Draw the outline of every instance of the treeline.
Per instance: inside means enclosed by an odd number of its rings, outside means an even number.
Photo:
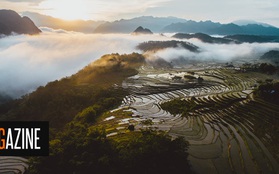
[[[50,157],[33,157],[29,159],[30,165],[28,171],[29,174],[39,173],[42,174],[80,173],[113,174],[128,174],[133,173],[137,174],[172,173],[192,173],[191,169],[187,159],[188,155],[187,151],[188,143],[182,138],[178,138],[174,140],[164,132],[148,130],[138,131],[126,131],[126,133],[110,138],[107,137],[105,130],[98,121],[98,118],[113,108],[119,106],[124,96],[128,95],[128,91],[123,90],[120,86],[126,77],[137,74],[137,68],[144,64],[145,59],[142,55],[134,53],[127,55],[112,54],[104,56],[100,59],[89,65],[75,75],[61,80],[48,83],[45,87],[40,87],[34,92],[20,99],[7,104],[0,107],[1,117],[2,120],[30,120],[34,121],[41,120],[45,120],[50,122],[51,129],[50,134]]]
[[[171,41],[150,41],[141,43],[136,47],[139,49],[145,52],[150,51],[157,51],[162,49],[171,48],[175,48],[180,47],[188,50],[193,52],[197,52],[198,51],[198,47],[188,42],[186,42],[173,40]]]
[[[265,83],[261,84],[255,92],[255,94],[261,98],[263,98],[263,99],[273,103],[275,104],[279,104],[279,82],[273,83],[269,81],[268,81]]]
[[[194,97],[190,97],[192,98],[182,99],[180,98],[171,100],[163,103],[161,104],[160,105],[163,110],[167,111],[173,115],[177,115],[181,113],[182,117],[188,117],[190,112],[194,112],[199,109],[206,108],[203,112],[209,112],[222,110],[223,108],[228,107],[244,99],[240,98],[238,98],[225,100],[221,103],[210,102],[204,102],[196,101],[198,100]]]
[[[182,138],[173,139],[165,133],[148,130],[137,132],[131,132],[124,134],[119,138],[107,138],[104,130],[96,126],[87,127],[87,126],[78,122],[71,122],[66,127],[63,132],[60,132],[50,143],[50,157],[33,157],[30,161],[30,168],[29,173],[31,174],[35,173],[46,174],[74,173],[79,174],[87,173],[106,174],[143,174],[150,174],[159,173],[163,174],[174,173],[192,173],[187,157],[188,157],[187,149],[189,144]]]
[[[262,63],[254,64],[246,63],[242,65],[241,68],[244,71],[250,71],[259,72],[271,75],[277,73],[278,71],[278,67],[275,66],[271,64],[267,63]]]
[[[230,39],[223,38],[217,37],[213,37],[209,35],[202,33],[189,34],[185,33],[178,33],[172,36],[173,38],[184,39],[189,39],[196,38],[202,41],[202,42],[209,43],[226,44],[235,43],[239,43],[236,41],[234,41]]]
[[[89,65],[73,76],[61,79],[61,80],[48,83],[45,87],[40,87],[34,92],[25,96],[21,99],[10,102],[0,106],[0,120],[19,120],[26,121],[30,120],[35,121],[49,121],[51,128],[61,129],[64,125],[72,120],[78,113],[87,108],[94,107],[96,110],[96,116],[103,111],[98,106],[104,106],[108,109],[118,106],[121,102],[122,99],[128,92],[118,87],[126,77],[137,74],[136,68],[144,63],[144,57],[136,53],[125,55],[113,54],[104,56],[100,59]]]

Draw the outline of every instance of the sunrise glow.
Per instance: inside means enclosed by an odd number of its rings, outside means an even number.
[[[52,16],[55,17],[67,20],[71,20],[82,19],[86,20],[90,18],[89,13],[89,8],[90,10],[95,7],[90,7],[88,3],[86,1],[78,0],[59,0],[61,1],[53,0],[47,0],[49,1],[45,1],[40,4],[40,7],[47,10],[47,14]]]

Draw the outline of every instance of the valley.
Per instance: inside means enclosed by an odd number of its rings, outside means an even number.
[[[55,171],[59,173],[69,164],[74,165],[65,171],[81,171],[96,170],[105,173],[109,172],[106,168],[106,162],[99,162],[93,166],[90,157],[82,157],[73,150],[77,145],[82,147],[84,153],[99,154],[99,160],[112,151],[117,151],[117,153],[108,157],[110,165],[114,165],[111,170],[123,171],[126,167],[121,164],[126,161],[120,157],[124,148],[123,144],[135,141],[135,151],[140,143],[144,143],[147,149],[147,159],[154,149],[145,143],[156,143],[158,136],[162,136],[176,144],[182,137],[188,145],[184,147],[184,160],[175,163],[179,156],[174,156],[174,160],[171,165],[179,171],[184,164],[188,166],[185,170],[196,173],[279,173],[279,152],[278,148],[279,116],[278,103],[268,101],[261,96],[259,90],[278,83],[278,74],[271,75],[269,71],[263,71],[268,64],[253,65],[236,62],[232,65],[217,62],[189,64],[173,67],[168,62],[168,66],[153,66],[154,63],[145,62],[145,57],[137,52],[129,55],[112,54],[103,56],[70,77],[51,82],[19,100],[6,103],[0,107],[1,115],[1,120],[49,120],[51,125],[50,157],[44,158],[36,158],[0,157],[3,163],[0,171],[15,171],[23,173],[27,170],[34,174],[38,170],[46,169],[46,173]],[[163,169],[161,166],[170,162],[167,158],[159,158],[161,151],[156,159],[160,169],[166,173],[172,168]],[[139,167],[138,172],[143,172],[141,165],[147,165],[148,161],[143,160],[131,169]],[[93,143],[100,143],[105,147],[109,145],[110,149],[93,149],[89,146],[100,147]],[[70,161],[74,158],[81,158],[80,162],[87,164],[80,168],[79,163]],[[144,136],[155,136],[150,141]],[[277,93],[275,88],[269,95]],[[93,137],[94,142],[87,142]],[[134,159],[138,155],[128,157]],[[80,141],[86,144],[78,145]],[[128,155],[134,151],[127,151]],[[141,137],[143,142],[138,142]],[[159,170],[155,165],[154,170]],[[73,133],[73,137],[67,138]],[[52,106],[50,110],[48,106]],[[68,151],[72,151],[69,155]]]
[[[270,76],[254,72],[245,73],[231,68],[218,67],[209,69],[164,69],[154,69],[150,67],[141,67],[138,75],[129,78],[123,82],[123,87],[131,90],[131,95],[125,97],[120,108],[133,113],[133,122],[129,123],[135,124],[136,130],[145,129],[147,128],[166,131],[173,137],[183,136],[189,143],[189,160],[194,170],[198,173],[278,173],[279,152],[277,148],[279,144],[277,139],[279,112],[278,106],[269,103],[255,96],[253,91],[259,84],[258,82],[266,80]],[[185,110],[179,114],[170,114],[171,110],[178,110],[177,103],[171,104],[175,102],[185,101],[183,105],[179,105]],[[198,82],[197,78],[202,78],[203,82]],[[117,132],[111,132],[110,135],[117,135]],[[189,76],[195,77],[189,81]],[[169,102],[170,108],[165,104]]]
[[[279,173],[279,60],[279,28],[262,22],[249,21],[226,23],[213,22],[207,19],[203,21],[172,17],[143,16],[113,21],[100,20],[65,20],[34,12],[24,12],[28,17],[23,17],[15,11],[2,9],[0,13],[0,123],[18,121],[25,122],[44,121],[48,123],[49,139],[42,144],[49,145],[48,156],[32,156],[29,152],[20,156],[1,156],[4,145],[0,147],[0,173],[54,174],[69,173],[125,174],[214,173],[226,174],[231,173]],[[0,145],[4,144],[5,134],[1,126]],[[66,7],[62,2],[62,10]]]
[[[90,149],[89,145],[99,147],[90,143],[85,143],[82,147],[85,152],[101,154],[112,153],[110,148],[123,153],[123,144],[135,141],[136,145],[132,147],[137,149],[139,137],[143,138],[142,143],[147,143],[145,136],[154,136],[150,143],[156,143],[156,136],[167,135],[175,144],[181,137],[189,144],[183,153],[187,153],[179,163],[173,164],[178,171],[182,170],[180,164],[189,165],[185,170],[198,173],[279,173],[279,159],[278,142],[279,113],[278,104],[267,101],[257,94],[262,85],[276,84],[278,80],[277,74],[271,75],[260,72],[261,65],[231,65],[219,63],[203,64],[205,63],[191,64],[178,67],[155,67],[148,63],[144,62],[144,57],[140,54],[135,53],[128,55],[111,54],[103,56],[74,75],[49,84],[21,99],[1,106],[1,120],[49,120],[51,128],[50,157],[46,158],[30,158],[6,157],[0,158],[3,163],[0,171],[18,171],[23,173],[27,169],[33,173],[38,170],[46,169],[60,173],[63,168],[73,162],[69,161],[63,162],[63,158],[71,159],[81,156],[74,151],[69,154],[64,152],[70,151],[81,142],[86,142],[92,138],[103,146],[112,146],[108,149]],[[98,170],[105,173],[109,171],[102,167],[107,164],[102,162],[96,166],[91,164],[84,168],[80,168],[78,163],[74,162],[72,167],[66,171],[77,171]],[[159,166],[170,162],[167,158],[159,159],[155,158]],[[126,167],[117,164],[111,170],[123,171]],[[56,110],[47,108],[54,103],[58,106]],[[60,112],[63,107],[73,109],[66,112]],[[39,112],[39,108],[44,111],[39,118],[35,112]],[[117,157],[117,162],[124,163],[125,159]],[[147,158],[154,149],[147,149]],[[81,157],[80,161],[88,161],[88,157]],[[112,155],[109,160],[114,161],[116,157]],[[87,108],[83,106],[82,101],[86,101]],[[146,165],[147,161],[137,163]],[[66,138],[75,132],[72,138]],[[166,172],[172,170],[160,168]],[[63,105],[60,100],[68,102]],[[80,100],[72,100],[79,96]],[[34,101],[41,101],[34,105]],[[30,103],[34,108],[30,110]],[[158,171],[158,166],[153,169]],[[90,138],[92,131],[94,136]],[[132,169],[140,167],[136,165]],[[145,171],[143,167],[139,171]],[[128,154],[134,152],[129,150]],[[49,100],[44,100],[47,96]]]

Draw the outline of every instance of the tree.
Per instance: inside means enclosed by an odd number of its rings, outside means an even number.
[[[135,130],[135,126],[133,125],[129,125],[128,128],[128,130],[133,131]]]

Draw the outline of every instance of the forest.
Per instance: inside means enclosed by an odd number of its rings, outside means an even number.
[[[166,173],[182,171],[189,173],[191,172],[190,166],[187,159],[188,155],[187,151],[188,143],[182,138],[173,139],[164,132],[160,132],[149,129],[145,129],[140,131],[134,131],[126,127],[126,133],[116,138],[107,137],[105,129],[100,122],[98,118],[120,105],[123,98],[128,95],[128,91],[123,89],[121,86],[122,81],[127,77],[137,74],[137,69],[145,63],[144,57],[136,53],[128,55],[121,55],[117,54],[105,55],[100,59],[89,65],[74,75],[49,83],[44,87],[40,87],[34,92],[25,96],[20,99],[4,104],[0,106],[1,116],[1,120],[23,120],[50,121],[50,153],[49,157],[35,157],[29,158],[29,168],[28,173],[85,173],[89,171],[102,174],[117,173]]]

